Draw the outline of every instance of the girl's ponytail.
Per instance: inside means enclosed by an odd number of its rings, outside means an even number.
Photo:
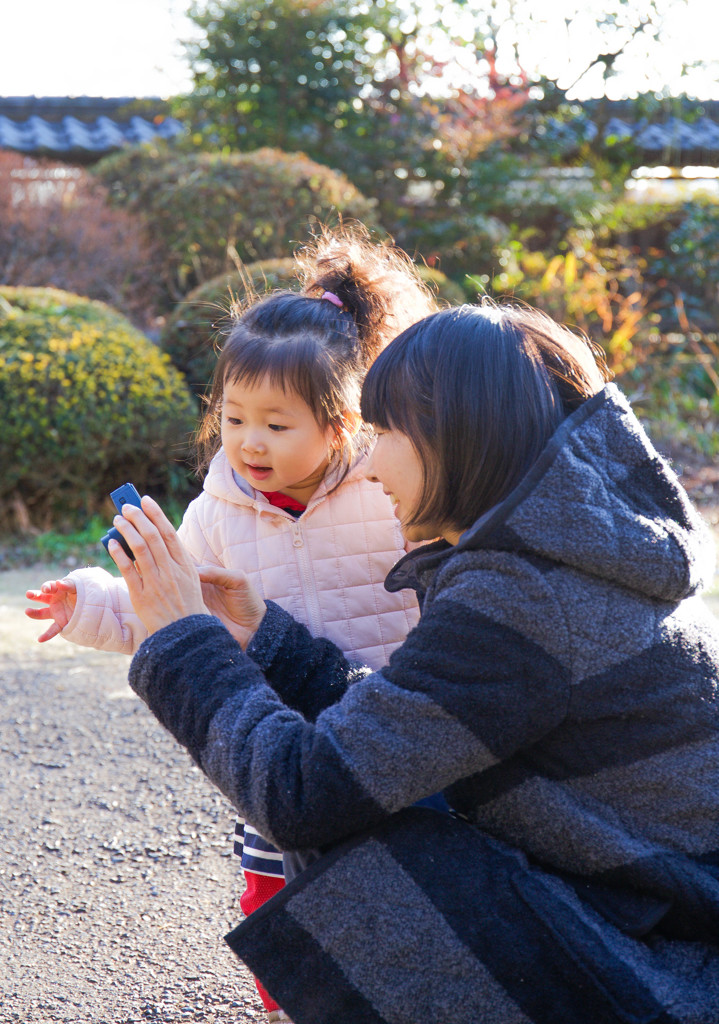
[[[313,242],[301,249],[295,256],[303,293],[321,299],[327,295],[340,299],[342,311],[350,315],[356,327],[360,361],[366,370],[390,340],[409,326],[438,308],[433,296],[424,283],[411,259],[393,244],[372,242],[368,230],[361,225],[343,225],[337,230],[324,229]]]

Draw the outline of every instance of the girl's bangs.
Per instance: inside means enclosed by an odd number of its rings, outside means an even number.
[[[312,338],[301,338],[290,344],[285,341],[276,344],[268,343],[266,338],[258,338],[235,347],[228,356],[224,372],[224,383],[236,383],[253,388],[268,377],[271,384],[288,393],[296,393],[313,411],[318,412],[318,395],[323,393],[326,382],[322,379],[321,364],[324,360],[318,357],[317,347]]]

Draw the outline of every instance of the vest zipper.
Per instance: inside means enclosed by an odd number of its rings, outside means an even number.
[[[302,581],[308,619],[306,624],[313,636],[321,636],[322,620],[316,585],[307,546],[304,539],[300,521],[295,521],[292,525],[293,544]]]

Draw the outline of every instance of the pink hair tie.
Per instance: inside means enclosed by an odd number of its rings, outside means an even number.
[[[336,294],[329,291],[324,291],[320,299],[329,301],[339,308],[341,309],[344,304],[343,302]]]

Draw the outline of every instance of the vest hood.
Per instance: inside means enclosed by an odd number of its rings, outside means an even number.
[[[262,508],[266,507],[278,511],[263,494],[242,477],[234,472],[223,449],[220,449],[212,459],[202,488],[214,497],[236,504],[243,504]],[[312,507],[324,499],[340,477],[340,469],[330,469],[310,501],[308,508]],[[344,480],[353,480],[363,475],[367,454],[361,454],[354,460]]]

